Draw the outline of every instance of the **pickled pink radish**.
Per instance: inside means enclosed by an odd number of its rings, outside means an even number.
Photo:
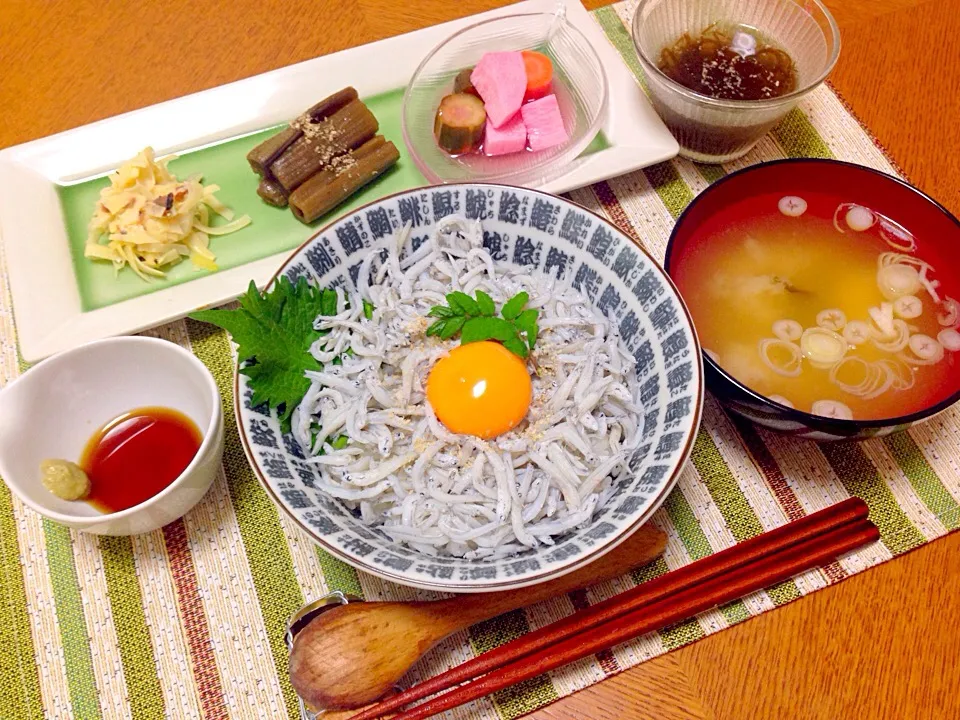
[[[485,127],[485,132],[483,142],[483,149],[486,154],[491,156],[508,154],[525,150],[527,139],[527,131],[520,113],[516,114],[498,129],[488,122]]]
[[[557,100],[553,93],[540,99],[528,103],[522,106],[521,111],[523,122],[527,129],[527,137],[529,148],[533,151],[541,151],[568,141],[568,135],[565,129]]]
[[[470,75],[470,80],[484,102],[489,123],[498,128],[511,119],[521,107],[527,87],[526,69],[522,54],[518,52],[493,52],[484,54]]]

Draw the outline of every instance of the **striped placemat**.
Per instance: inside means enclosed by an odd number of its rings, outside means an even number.
[[[296,700],[286,675],[285,620],[306,601],[338,588],[372,600],[430,598],[431,594],[386,583],[356,571],[318,550],[266,497],[244,459],[232,415],[232,350],[226,335],[191,321],[180,321],[150,333],[192,349],[217,376],[225,406],[227,442],[222,471],[206,498],[184,518],[156,532],[135,537],[99,538],[70,531],[29,512],[0,485],[0,715],[5,718],[298,718]],[[418,680],[633,585],[855,494],[867,500],[883,542],[827,567],[602,654],[450,714],[458,718],[514,718],[615,673],[860,572],[956,529],[960,521],[960,414],[954,409],[908,432],[859,444],[819,445],[773,434],[729,416],[708,396],[703,425],[681,482],[652,521],[670,535],[664,557],[633,575],[487,622],[447,640],[416,669]],[[720,168],[676,160],[571,193],[574,200],[610,218],[661,258],[674,219],[696,194],[727,172],[758,161],[799,156],[835,157],[895,173],[896,168],[829,87],[818,89],[745,159]],[[0,385],[20,373],[7,283],[0,253]],[[627,29],[632,7],[624,3],[597,11],[594,16],[634,71],[639,73]]]

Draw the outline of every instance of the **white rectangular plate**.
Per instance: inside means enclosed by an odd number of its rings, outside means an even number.
[[[324,97],[343,86],[347,77],[362,96],[371,96],[405,86],[427,51],[459,29],[488,18],[523,12],[545,12],[555,9],[553,0],[528,1],[335,53],[121,115],[0,151],[0,231],[5,247],[21,356],[29,363],[97,338],[132,333],[179,318],[200,307],[222,304],[241,294],[252,279],[262,288],[288,253],[284,252],[145,295],[87,312],[82,311],[62,210],[56,189],[60,184],[109,172],[150,143],[159,155],[185,151],[280,124],[301,112],[310,99]],[[542,187],[557,194],[675,157],[679,147],[642,94],[631,73],[596,22],[577,0],[567,0],[567,17],[593,44],[606,70],[610,89],[609,112],[602,129],[611,147],[575,160],[568,173]],[[304,241],[315,231],[304,227]]]

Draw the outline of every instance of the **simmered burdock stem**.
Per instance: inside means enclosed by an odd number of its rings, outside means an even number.
[[[265,177],[269,176],[269,167],[272,162],[295,141],[301,137],[303,133],[297,128],[290,126],[264,141],[248,153],[247,158],[252,169],[258,174]]]
[[[288,127],[261,143],[248,153],[247,158],[254,172],[269,178],[269,167],[275,159],[304,134],[302,128],[308,124],[321,122],[340,110],[359,96],[353,87],[347,87],[320,101],[296,118]]]
[[[295,127],[301,128],[308,123],[318,123],[328,118],[338,112],[350,103],[358,99],[358,92],[352,87],[347,87],[320,101],[310,108],[290,124]]]
[[[367,107],[360,100],[353,100],[328,118],[319,122],[310,122],[302,125],[303,136],[291,144],[269,167],[271,174],[287,192],[292,192],[304,182],[329,164],[335,158],[361,146],[375,135],[379,127],[377,120]]]
[[[483,101],[475,95],[463,92],[445,96],[441,101],[436,114],[434,131],[439,146],[449,154],[457,155],[478,150],[482,141],[487,116]]]
[[[332,209],[383,173],[399,160],[399,152],[393,143],[378,135],[355,150],[336,158],[325,168],[299,186],[289,197],[289,204],[295,216],[306,224],[312,222]]]
[[[257,190],[259,196],[269,204],[279,207],[285,207],[288,202],[288,194],[278,182],[270,177],[262,178]]]

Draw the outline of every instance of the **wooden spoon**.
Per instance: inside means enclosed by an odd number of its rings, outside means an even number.
[[[654,527],[646,524],[616,548],[584,567],[554,580],[530,587],[498,592],[461,595],[444,600],[429,602],[359,602],[340,606],[320,614],[295,636],[290,659],[291,682],[298,693],[310,706],[327,709],[345,709],[361,707],[379,699],[390,691],[415,662],[437,643],[449,635],[483,620],[624,574],[633,568],[647,564],[661,554],[667,537]]]

